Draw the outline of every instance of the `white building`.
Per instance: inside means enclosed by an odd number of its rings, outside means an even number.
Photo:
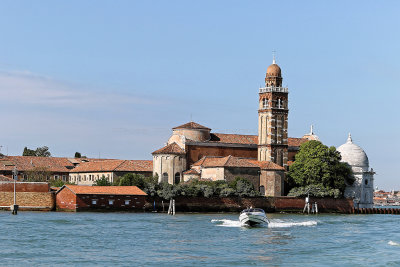
[[[373,177],[374,173],[372,168],[369,168],[369,161],[367,156],[363,149],[359,146],[353,143],[350,133],[346,143],[342,145],[337,149],[341,154],[342,158],[342,162],[346,162],[351,166],[355,179],[354,185],[348,185],[345,190],[344,196],[350,198],[354,198],[354,204],[356,208],[373,208],[373,194],[374,190],[373,183],[374,179]]]

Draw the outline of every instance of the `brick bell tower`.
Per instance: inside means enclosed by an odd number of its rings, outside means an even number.
[[[276,64],[275,55],[272,64],[267,69],[265,81],[265,87],[259,89],[259,99],[258,146],[258,161],[270,161],[287,168],[288,152],[288,88],[282,86],[281,68]]]

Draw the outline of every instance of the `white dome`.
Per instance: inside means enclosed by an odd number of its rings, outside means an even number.
[[[369,167],[369,163],[368,158],[366,154],[362,148],[352,142],[352,139],[350,133],[346,143],[337,148],[337,151],[341,152],[342,160],[340,161],[348,163],[350,166],[355,167],[364,167],[368,168]]]

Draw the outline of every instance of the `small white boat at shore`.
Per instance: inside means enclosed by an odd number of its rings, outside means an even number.
[[[264,210],[257,208],[249,208],[244,210],[240,213],[239,220],[243,226],[251,226],[264,224],[268,224],[270,222],[269,221],[264,211]]]

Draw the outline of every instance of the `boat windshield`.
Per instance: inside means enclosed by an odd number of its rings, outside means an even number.
[[[263,209],[257,208],[248,208],[250,209],[246,209],[241,212],[241,213],[250,212],[258,212],[265,213]]]

